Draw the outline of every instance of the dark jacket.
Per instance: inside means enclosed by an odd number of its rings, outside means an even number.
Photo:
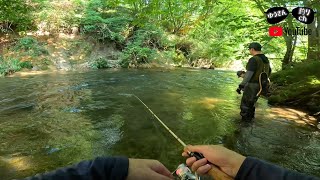
[[[319,178],[314,177],[305,175],[297,172],[291,171],[264,161],[255,158],[249,157],[247,157],[241,166],[235,179],[236,180],[320,180]]]
[[[270,63],[267,57],[263,54],[258,54],[250,58],[247,64],[246,69],[248,71],[250,71],[255,72],[249,81],[251,83],[255,83],[259,82],[259,76],[262,72],[266,72],[270,78],[271,72],[271,70]]]
[[[24,179],[27,180],[125,180],[128,175],[129,162],[127,158],[119,157],[111,157],[107,158],[97,158],[91,161],[83,161],[76,165],[64,168],[45,174]],[[241,167],[235,179],[236,180],[319,180],[319,178],[309,176],[285,169],[252,157],[247,157]]]
[[[129,161],[128,158],[120,157],[99,157],[95,159],[87,161],[83,161],[73,166],[63,168],[44,174],[30,177],[23,180],[125,180],[128,174]]]

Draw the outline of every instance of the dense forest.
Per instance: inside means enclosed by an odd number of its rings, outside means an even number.
[[[320,2],[316,0],[289,1],[279,0],[266,1],[258,0],[243,0],[239,1],[225,0],[168,0],[164,1],[154,0],[16,0],[0,0],[0,72],[2,76],[9,75],[21,70],[46,70],[54,68],[70,70],[70,69],[123,67],[124,68],[177,66],[181,67],[224,68],[243,69],[249,57],[247,44],[254,41],[259,42],[263,45],[263,51],[271,60],[273,72],[271,79],[273,83],[273,94],[268,101],[272,104],[299,105],[303,104],[313,114],[320,112],[320,60],[320,13],[315,13],[313,22],[309,24],[304,24],[296,20],[290,12],[286,19],[276,24],[286,29],[306,28],[310,30],[311,35],[302,35],[298,33],[284,33],[279,37],[269,36],[268,30],[271,25],[267,22],[265,12],[272,7],[285,7],[290,11],[296,7],[308,7],[317,12],[320,8]],[[240,62],[239,66],[234,62]]]
[[[185,144],[219,144],[245,156],[255,157],[298,172],[320,177],[320,0],[109,0],[0,0],[0,171],[0,179],[19,179],[42,173],[101,156],[121,156],[143,159],[155,159],[162,163],[172,172],[187,160],[181,154]],[[263,62],[270,62],[271,76],[265,74],[265,83],[270,79],[270,94],[257,83]],[[249,60],[258,50],[248,47],[253,44],[262,47],[263,59],[254,60],[255,64],[247,66]],[[94,164],[87,163],[91,173],[99,173]],[[78,172],[86,175],[84,166],[78,170],[65,172]],[[250,175],[264,176],[249,168]],[[260,99],[256,94],[259,88],[263,89]],[[249,70],[241,77],[237,74],[243,70]],[[224,166],[219,165],[218,169],[226,172]],[[226,152],[227,157],[234,160],[242,158],[233,158]],[[276,170],[267,174],[277,175]],[[122,163],[114,163],[123,169]],[[112,171],[119,173],[113,165]],[[172,138],[171,130],[177,135]],[[280,176],[287,176],[281,171]]]

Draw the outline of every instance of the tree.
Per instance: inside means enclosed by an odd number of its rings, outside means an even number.
[[[284,58],[283,56],[282,65],[282,69],[284,69],[286,68],[288,64],[292,63],[293,56],[297,40],[297,34],[292,33],[291,35],[289,34],[283,33],[283,35],[286,45],[286,52]],[[293,17],[292,16],[288,16],[286,22],[284,24],[290,29],[294,29],[293,21]]]
[[[30,2],[23,0],[9,0],[11,1],[5,0],[0,0],[0,15],[1,13],[0,20],[0,31],[4,32],[9,31],[17,31],[31,29],[32,27],[32,20],[31,11],[32,7],[30,3]]]
[[[308,50],[307,59],[312,60],[320,60],[320,14],[319,9],[320,11],[320,5],[318,0],[304,0],[304,3],[306,7],[312,8],[317,11],[318,11],[315,15],[315,20],[310,24],[308,24],[307,28],[312,30],[312,34],[308,36]]]
[[[136,18],[135,22],[138,24],[142,24],[146,21],[152,22],[162,26],[166,28],[170,32],[175,34],[186,33],[185,30],[196,23],[208,17],[211,12],[213,7],[217,0],[167,0],[163,1],[159,0],[120,0],[116,1],[110,2],[107,4],[112,7],[121,6],[128,7],[132,9],[132,13]]]
[[[284,32],[283,36],[286,46],[286,52],[282,60],[282,69],[285,69],[287,65],[291,63],[292,61],[295,48],[297,40],[297,34],[291,33],[293,34],[285,34]],[[264,15],[265,11],[265,10],[271,7],[287,7],[294,4],[296,2],[289,2],[291,3],[281,0],[275,0],[271,2],[266,2],[259,0],[253,0],[256,2],[257,6]],[[290,29],[293,29],[294,27],[293,17],[290,14],[286,19],[283,24]]]

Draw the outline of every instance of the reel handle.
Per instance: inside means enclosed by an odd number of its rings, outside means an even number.
[[[213,180],[233,180],[233,178],[228,175],[220,170],[218,167],[210,163],[211,167],[211,168],[208,172],[209,175],[215,179]],[[203,154],[196,152],[188,152],[188,154],[191,158],[191,156],[196,158],[198,160],[202,159],[203,158],[204,158]]]
[[[204,158],[203,154],[196,152],[188,152],[188,154],[190,157],[194,157],[198,160],[202,159],[203,158]]]

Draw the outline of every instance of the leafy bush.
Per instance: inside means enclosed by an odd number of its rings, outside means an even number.
[[[32,69],[33,67],[32,63],[29,61],[25,61],[20,63],[21,68],[23,68]]]
[[[121,58],[122,61],[121,66],[124,67],[128,67],[130,63],[136,65],[141,64],[153,62],[151,61],[158,58],[156,57],[159,56],[159,55],[157,51],[167,49],[169,45],[169,41],[165,38],[163,31],[155,26],[150,24],[146,24],[137,29],[130,38],[131,41],[129,42],[123,51]]]
[[[0,20],[0,33],[3,32],[15,31],[19,32],[20,31],[24,31],[32,28],[32,17],[31,13],[32,7],[27,1],[20,1],[22,0],[16,1],[0,0],[0,15],[1,13]]]
[[[191,40],[188,40],[184,38],[182,39],[181,39],[176,42],[175,49],[176,49],[180,52],[184,54],[183,55],[187,58],[190,58],[190,56],[192,52],[193,47],[195,46]]]
[[[4,58],[0,56],[0,76],[4,76],[12,73],[21,70],[21,64],[19,60],[17,59],[11,58],[7,60],[3,59]]]
[[[320,62],[316,61],[311,61],[309,62],[300,62],[302,63],[293,64],[293,66],[292,68],[277,72],[278,73],[272,73],[270,78],[271,78],[272,81],[279,85],[287,85],[301,81],[302,82],[309,82],[308,77],[312,76],[316,76],[319,80],[320,78],[320,70],[319,72],[320,66]]]
[[[144,46],[152,48],[165,49],[168,45],[169,47],[169,43],[164,34],[163,30],[162,30],[158,27],[152,24],[148,23],[147,23],[138,28],[137,26],[137,30],[134,33],[132,38],[135,43],[141,46]]]
[[[147,47],[142,47],[136,44],[131,44],[126,47],[121,56],[122,61],[121,64],[122,67],[129,67],[127,66],[131,63],[130,62],[136,65],[141,64],[148,63],[155,57],[156,53],[156,51]]]
[[[303,108],[306,108],[312,111],[318,112],[320,109],[319,103],[320,103],[318,95],[316,92],[318,92],[320,88],[320,72],[319,70],[320,66],[320,62],[314,61],[310,61],[308,62],[304,62],[295,64],[292,68],[280,71],[272,74],[270,78],[272,83],[274,83],[271,97],[269,99],[269,104],[281,104],[290,105],[288,104],[295,105],[301,107],[301,104],[304,104]]]
[[[94,60],[90,63],[90,67],[94,69],[97,69],[110,68],[110,67],[106,59],[102,58],[98,58]]]
[[[0,76],[1,76],[5,75],[6,71],[6,65],[2,56],[0,54]]]
[[[39,10],[38,12],[35,20],[35,24],[38,24],[38,29],[42,31],[48,31],[52,33],[57,33],[62,32],[67,33],[71,33],[73,27],[79,27],[81,17],[83,16],[83,10],[85,7],[86,2],[79,0],[52,0],[48,1],[43,1],[38,4],[40,4],[38,8]]]
[[[100,0],[91,0],[88,6],[86,11],[85,16],[81,21],[81,25],[82,33],[87,34],[97,40],[104,42],[115,42],[121,44],[123,44],[126,38],[127,33],[125,32],[129,31],[129,26],[132,21],[132,19],[129,14],[123,13],[119,13],[115,11],[107,11],[104,3]]]
[[[16,51],[22,50],[33,56],[47,55],[48,53],[47,49],[44,48],[41,43],[40,43],[35,39],[32,37],[27,36],[22,38],[21,38],[13,48]]]
[[[177,64],[181,65],[189,63],[188,62],[188,61],[184,54],[184,53],[179,50],[177,50],[172,58],[173,58],[174,63]]]
[[[120,24],[123,24],[126,20],[126,19],[119,17],[112,18],[106,19],[100,19],[102,18],[95,16],[97,17],[92,17],[85,19],[85,23],[82,28],[82,32],[86,34],[89,34],[97,40],[104,42],[104,41],[109,42],[116,41],[114,42],[122,43],[125,41],[125,37],[120,33],[126,29]]]
[[[23,50],[28,50],[32,49],[36,44],[37,46],[37,40],[33,39],[35,38],[30,37],[26,36],[28,37],[24,37],[20,39],[14,48],[16,49],[14,50],[25,49]]]
[[[17,72],[17,71],[21,70],[21,65],[19,60],[17,59],[9,59],[8,62],[8,66],[9,70],[14,71],[12,72]]]

